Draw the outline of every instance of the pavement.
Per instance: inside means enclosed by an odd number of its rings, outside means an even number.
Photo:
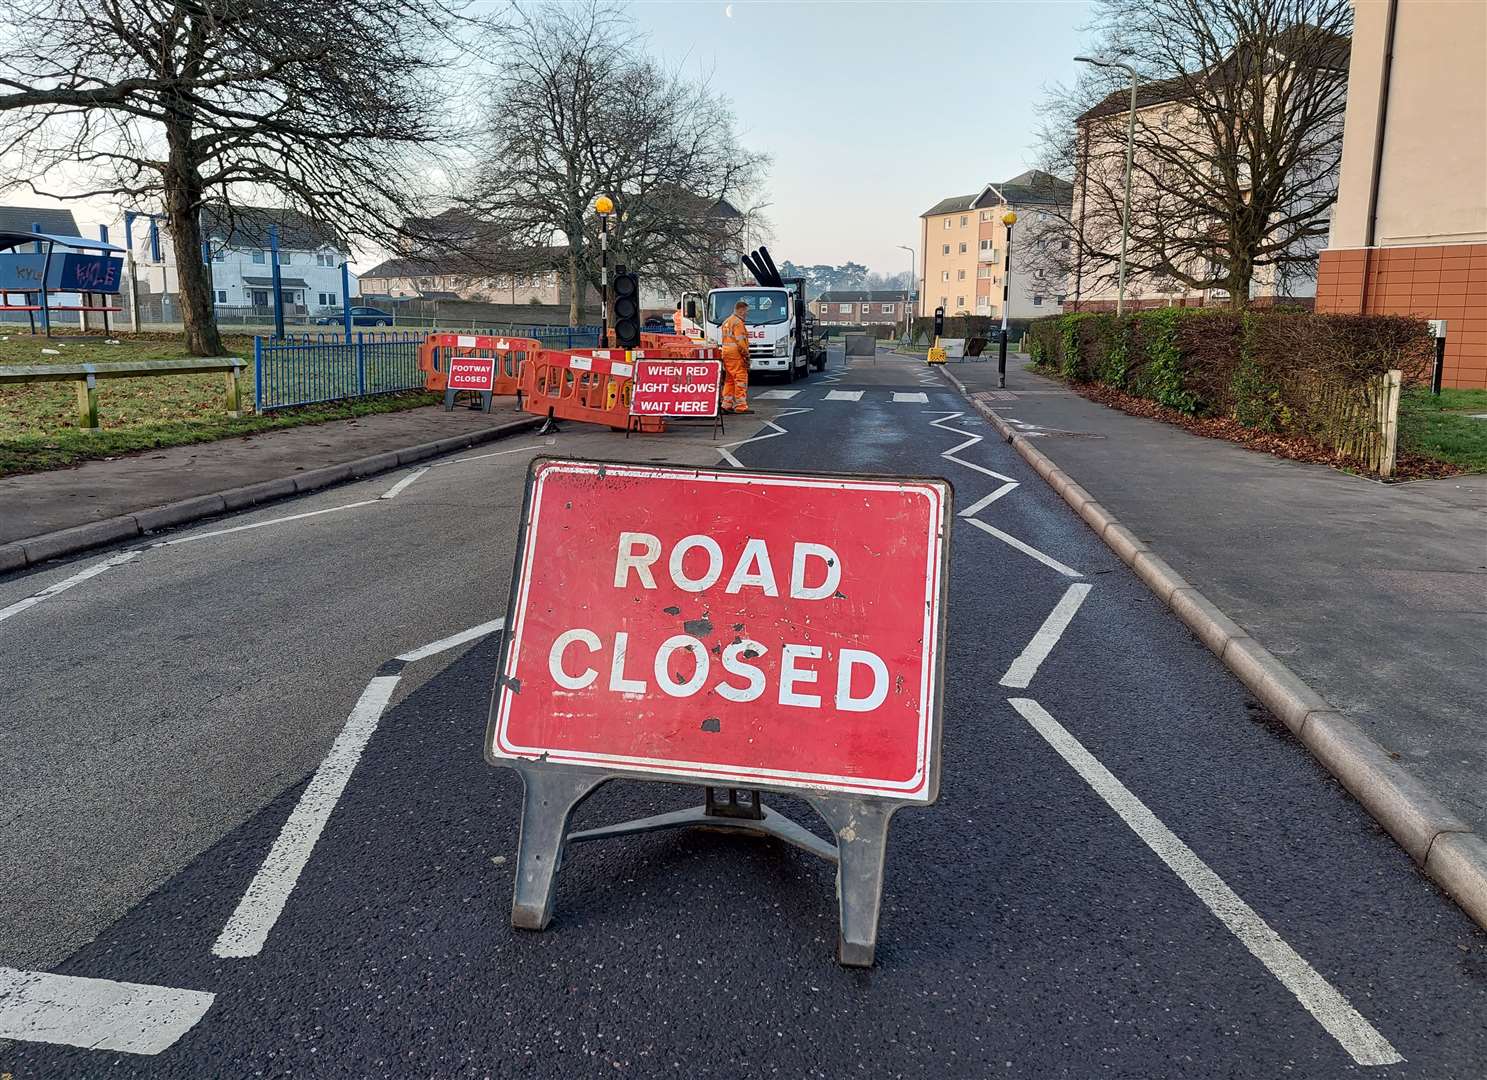
[[[1320,466],[1277,458],[1101,406],[1028,369],[1026,356],[1009,363],[1006,391],[997,391],[996,363],[956,363],[952,372],[979,400],[1035,445],[1174,568],[1438,794],[1480,836],[1487,836],[1487,711],[1483,707],[1487,651],[1487,474],[1387,485]]]
[[[824,377],[752,391],[757,413],[718,439],[699,427],[641,440],[570,424],[549,440],[521,435],[431,463],[160,534],[161,547],[115,549],[0,579],[0,609],[81,577],[0,622],[8,678],[1,684],[0,859],[0,1041],[0,1071],[16,1077],[421,1076],[1176,1077],[1480,1077],[1487,1053],[1487,938],[978,414],[920,362],[834,355]],[[555,923],[542,934],[513,930],[509,918],[522,783],[480,756],[527,463],[536,452],[637,461],[944,476],[954,487],[941,800],[897,814],[890,837],[876,968],[850,971],[834,963],[837,914],[830,866],[780,844],[694,829],[576,846],[561,871]],[[696,804],[694,788],[624,781],[602,789],[578,811],[577,828]],[[244,908],[261,911],[255,949],[226,933]],[[809,824],[806,806],[782,797],[778,808]]]
[[[491,415],[461,407],[447,413],[438,405],[267,432],[260,434],[81,463],[77,467],[0,478],[0,545],[256,483],[273,480],[419,444],[475,432],[511,421],[515,413],[499,403]]]

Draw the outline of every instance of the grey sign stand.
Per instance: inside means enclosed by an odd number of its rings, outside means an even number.
[[[759,790],[751,790],[748,802],[739,802],[737,789],[707,787],[703,806],[571,833],[572,814],[587,797],[610,780],[628,778],[656,781],[657,777],[513,759],[503,762],[521,774],[525,788],[512,909],[512,926],[541,931],[551,923],[557,879],[567,844],[681,827],[703,826],[772,836],[836,864],[840,927],[836,957],[844,966],[871,967],[874,959],[890,818],[904,802],[890,799],[788,792],[806,800],[823,817],[837,839],[833,845],[761,802]],[[728,790],[727,800],[718,800],[717,790]]]

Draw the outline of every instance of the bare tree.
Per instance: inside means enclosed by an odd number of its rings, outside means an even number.
[[[1232,306],[1246,305],[1256,276],[1265,275],[1279,293],[1293,280],[1313,274],[1318,250],[1325,240],[1337,187],[1352,19],[1350,0],[1103,0],[1096,15],[1103,55],[1128,63],[1141,74],[1135,123],[1128,261],[1132,295],[1168,296],[1187,290],[1227,290]],[[1109,288],[1115,281],[1120,244],[1130,80],[1117,70],[1087,70],[1073,88],[1056,87],[1045,106],[1044,167],[1075,182],[1076,199],[1064,220],[1046,221],[1020,238],[1050,273],[1065,275],[1074,294]]]
[[[109,195],[136,209],[162,210],[173,241],[187,346],[201,356],[222,351],[202,251],[201,214],[208,207],[231,227],[233,206],[268,197],[317,220],[342,235],[385,244],[396,232],[426,186],[426,149],[446,134],[438,116],[437,57],[445,52],[458,16],[438,0],[145,0],[13,0],[0,13],[0,159],[8,163],[9,184],[64,198]]]
[[[705,84],[666,70],[646,56],[626,9],[610,0],[516,6],[494,35],[500,57],[485,120],[488,135],[484,166],[462,202],[515,248],[538,249],[560,236],[565,242],[571,320],[580,319],[586,287],[599,285],[599,223],[591,208],[598,195],[614,200],[609,242],[615,260],[672,288],[694,285],[716,271],[726,253],[742,251],[746,217],[731,201],[745,198],[758,179],[764,160],[740,147],[728,103]]]

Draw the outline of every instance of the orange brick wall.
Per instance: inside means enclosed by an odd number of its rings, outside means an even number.
[[[1376,314],[1411,314],[1422,318],[1447,320],[1447,342],[1443,371],[1443,386],[1459,388],[1487,388],[1487,243],[1364,249],[1331,249],[1321,252],[1315,311],[1322,312],[1361,313]]]

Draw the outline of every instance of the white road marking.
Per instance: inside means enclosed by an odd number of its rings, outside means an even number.
[[[282,911],[401,678],[401,674],[378,675],[370,680],[328,753],[307,786],[272,847],[211,949],[214,955],[225,958],[258,956]],[[397,659],[406,662],[423,659],[503,627],[503,617],[479,625],[400,655]]]
[[[1087,583],[1075,583],[1070,585],[1059,602],[1043,623],[1020,655],[1016,658],[1000,681],[1003,686],[1022,689],[1028,686],[1041,664],[1051,652],[1067,628],[1093,586]]]
[[[0,1037],[143,1055],[159,1054],[195,1025],[213,1004],[214,993],[0,967]]]
[[[433,466],[424,466],[416,469],[396,483],[378,498],[384,500],[390,500],[394,498],[428,471]]]
[[[825,400],[834,400],[859,401],[863,397],[864,391],[858,390],[854,391],[830,390],[825,396]]]
[[[504,627],[504,618],[497,619],[475,626],[448,637],[399,655],[396,659],[407,662],[412,662],[423,659],[500,630]]]
[[[1,622],[110,569],[123,564],[137,557],[144,549],[136,549],[116,554],[38,592],[0,610],[0,622]]]
[[[305,789],[260,868],[210,950],[217,957],[246,957],[258,955],[282,910],[400,679],[400,675],[376,676],[367,685],[330,750]]]
[[[972,433],[968,439],[941,453],[941,457],[1014,486],[1019,483],[1010,477],[990,469],[962,459],[956,456],[960,451],[983,441],[984,436]],[[946,426],[947,422],[964,416],[965,412],[954,412],[943,415],[929,424],[956,435],[967,434],[964,430]]]
[[[1395,1048],[1253,910],[1223,880],[1038,703],[1031,699],[1013,698],[1010,703],[1061,756],[1238,939],[1344,1049],[1359,1065],[1387,1065],[1404,1061]]]
[[[482,460],[498,456],[503,456],[528,451],[541,450],[555,445],[555,439],[548,439],[545,444],[528,446],[464,457],[432,463],[430,467],[435,468],[451,465]]]
[[[1017,482],[1006,482],[960,512],[958,516],[966,518],[974,517],[987,506],[996,501],[1019,486]]]
[[[770,389],[758,393],[754,396],[761,399],[782,400],[787,400],[795,397],[803,391],[796,389]]]
[[[764,420],[765,426],[774,429],[769,433],[756,435],[748,439],[716,447],[719,454],[733,467],[744,468],[743,464],[732,454],[730,450],[755,442],[773,438],[788,434],[788,430],[781,427],[772,420]],[[812,411],[810,408],[791,408],[783,410],[776,414],[775,420]]]
[[[161,542],[155,546],[165,547],[194,542],[219,536],[232,534],[355,508],[374,504],[378,499],[368,499],[315,511],[307,512],[224,529],[216,530]]]
[[[928,397],[925,392],[893,392],[893,402],[907,402],[928,403]]]
[[[1024,542],[976,518],[964,518],[968,523],[979,528],[1067,577],[1076,578],[1082,577],[1082,574]]]

